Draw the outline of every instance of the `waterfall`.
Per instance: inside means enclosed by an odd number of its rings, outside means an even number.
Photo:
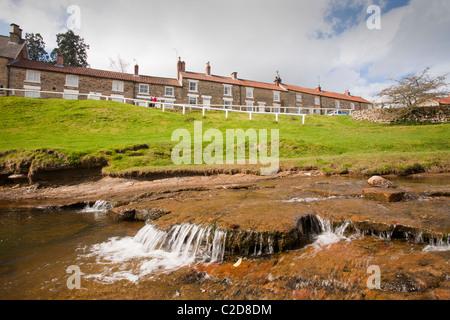
[[[124,279],[136,282],[144,275],[171,271],[195,263],[210,263],[223,261],[225,250],[226,232],[212,227],[204,227],[191,224],[176,225],[165,231],[157,229],[154,225],[148,224],[139,231],[134,237],[112,238],[107,242],[94,245],[89,248],[90,252],[84,257],[96,257],[96,263],[105,265],[105,271],[101,274],[87,276],[105,282],[111,282]]]
[[[198,260],[202,262],[219,262],[223,260],[225,249],[226,232],[216,229],[213,231],[213,227],[206,228],[191,224],[176,225],[167,231],[163,231],[156,229],[153,225],[148,224],[137,233],[134,240],[142,245],[147,252],[160,250],[168,252],[178,257],[187,261],[193,261]]]
[[[350,224],[350,221],[346,221],[343,223],[333,228],[333,223],[329,220],[324,219],[317,215],[315,217],[320,231],[315,240],[311,245],[307,246],[308,247],[313,246],[316,250],[320,250],[323,248],[343,240],[349,241],[350,240],[343,235]]]
[[[89,204],[81,211],[84,213],[89,213],[106,212],[111,208],[111,204],[107,202],[102,200],[99,200],[95,202],[93,206],[90,206]]]

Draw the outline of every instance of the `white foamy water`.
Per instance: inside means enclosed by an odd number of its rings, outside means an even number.
[[[317,250],[321,250],[328,247],[333,244],[338,243],[343,240],[349,241],[352,240],[344,236],[346,230],[350,223],[349,221],[346,221],[338,227],[334,228],[330,220],[323,219],[319,216],[316,216],[320,226],[321,234],[319,234],[314,242],[306,247],[313,247]]]
[[[97,200],[93,206],[88,205],[81,211],[84,213],[91,213],[106,212],[111,208],[111,204],[105,201],[101,200],[98,201]]]
[[[207,228],[189,224],[177,225],[166,231],[162,231],[149,224],[142,228],[135,237],[113,238],[107,242],[94,245],[90,249],[90,253],[84,256],[89,257],[95,256],[98,263],[110,267],[100,274],[86,276],[105,282],[110,282],[125,279],[136,283],[142,276],[154,273],[167,272],[196,263],[219,262],[223,260],[225,249],[226,232],[211,227]]]
[[[314,197],[298,198],[294,198],[287,200],[286,200],[281,201],[287,203],[300,202],[307,203],[311,202],[324,201],[332,199],[335,199],[346,198],[342,196],[329,196],[331,197],[322,198]]]
[[[440,251],[449,251],[450,249],[450,245],[449,241],[450,241],[448,237],[447,238],[447,242],[443,242],[445,241],[442,239],[437,239],[437,240],[432,242],[423,249],[423,251],[427,252]]]

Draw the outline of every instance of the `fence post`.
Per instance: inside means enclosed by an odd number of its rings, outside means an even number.
[[[183,105],[183,115],[185,115],[186,109],[185,105],[184,107]]]
[[[165,104],[162,104],[162,112],[165,112]],[[156,106],[156,105],[155,104],[155,106]]]
[[[303,120],[302,118],[302,123],[304,126],[305,122],[306,115],[302,115]]]
[[[226,116],[227,119],[228,117],[228,110],[225,110]]]
[[[277,112],[276,114],[276,121],[277,123],[279,119],[279,115]]]
[[[203,117],[205,117],[205,112],[206,110],[203,106],[203,110],[202,114],[203,112]]]
[[[252,120],[252,112],[249,112],[249,119]]]

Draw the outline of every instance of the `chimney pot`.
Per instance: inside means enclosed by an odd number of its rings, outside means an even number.
[[[210,62],[207,62],[206,73],[206,75],[211,75],[211,69]]]
[[[321,86],[319,84],[318,87],[315,89],[320,92],[323,90],[321,90]]]
[[[135,74],[133,75],[138,76],[139,76],[139,66],[137,63],[135,66]]]

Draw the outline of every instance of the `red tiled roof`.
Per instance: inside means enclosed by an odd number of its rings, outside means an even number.
[[[327,97],[335,99],[345,100],[364,103],[372,104],[372,102],[366,100],[360,97],[354,96],[348,96],[348,95],[331,92],[323,91],[319,91],[316,89],[312,89],[295,86],[291,85],[283,84],[282,85],[289,90],[295,91],[298,92],[311,94],[319,96]]]
[[[29,60],[21,59],[10,62],[9,65],[14,67],[45,71],[55,72],[78,75],[112,79],[126,81],[151,84],[172,86],[177,87],[181,87],[180,83],[176,79],[156,77],[128,74],[116,72],[88,68],[65,66],[58,66],[52,63],[41,62]]]
[[[440,105],[450,105],[450,97],[447,97],[443,98],[437,98],[435,99],[438,103],[439,102]]]
[[[249,87],[260,88],[272,90],[277,91],[288,91],[283,88],[273,84],[266,83],[254,81],[241,79],[234,79],[230,77],[226,77],[213,75],[207,75],[202,73],[186,72],[180,72],[182,77],[190,79],[207,81],[216,82],[227,84],[238,85]]]

